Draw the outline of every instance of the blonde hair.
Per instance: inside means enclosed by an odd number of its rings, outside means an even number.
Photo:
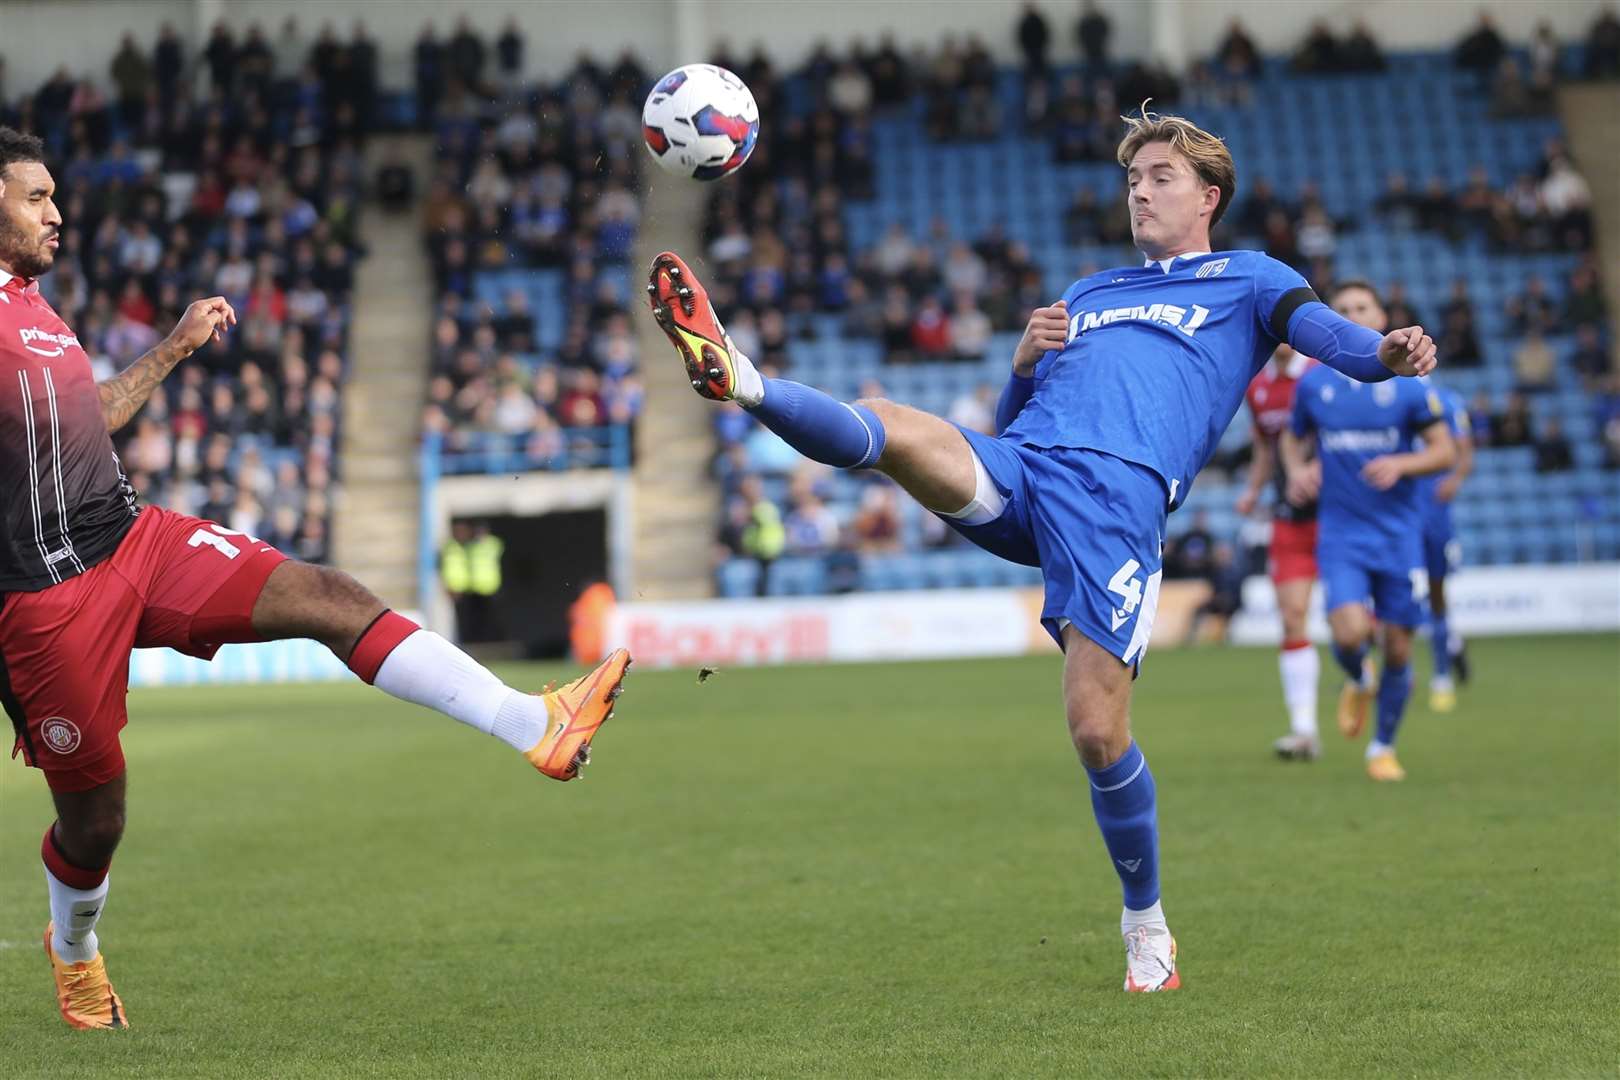
[[[1117,148],[1117,162],[1127,168],[1130,162],[1146,144],[1159,142],[1166,143],[1189,162],[1202,182],[1220,189],[1220,197],[1210,222],[1212,227],[1219,221],[1230,204],[1236,189],[1236,171],[1233,159],[1223,140],[1182,117],[1152,113],[1148,109],[1151,98],[1143,103],[1137,116],[1122,116],[1127,132]]]

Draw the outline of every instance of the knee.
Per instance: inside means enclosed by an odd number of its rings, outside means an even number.
[[[56,828],[58,839],[65,854],[74,865],[90,868],[104,866],[110,862],[121,840],[125,826],[125,809],[122,803],[99,808],[90,814],[72,819],[59,818]]]
[[[856,400],[854,404],[871,412],[887,425],[896,415],[900,407],[890,400],[882,398],[861,398]]]
[[[1090,708],[1080,705],[1071,705],[1067,711],[1068,726],[1072,741],[1083,763],[1089,768],[1096,769],[1105,768],[1121,757],[1129,745],[1128,726],[1119,722],[1109,711]]]

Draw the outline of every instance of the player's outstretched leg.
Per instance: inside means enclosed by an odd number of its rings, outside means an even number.
[[[546,776],[565,781],[576,778],[590,759],[591,739],[612,714],[632,659],[625,650],[616,650],[591,673],[562,687],[533,694],[513,689],[449,641],[391,610],[353,578],[335,569],[287,560],[272,571],[252,608],[252,629],[266,639],[312,638],[325,644],[363,680],[396,697],[431,708],[512,745]]]
[[[123,832],[125,777],[121,774],[113,780],[84,791],[53,791],[59,819],[46,829],[41,846],[51,917],[44,934],[44,950],[52,968],[59,1010],[67,1024],[80,1029],[121,1029],[130,1026],[124,1005],[109,980],[95,930],[105,908],[108,893],[110,861]]]
[[[1094,814],[1122,887],[1124,901],[1120,925],[1128,962],[1123,988],[1130,993],[1179,989],[1181,982],[1176,963],[1176,943],[1167,926],[1160,899],[1155,783],[1145,757],[1130,733],[1128,716],[1132,669],[1069,625],[1064,631],[1066,709],[1071,736],[1088,775]]]
[[[1383,646],[1385,666],[1377,693],[1377,725],[1375,735],[1366,748],[1366,766],[1369,777],[1376,781],[1401,781],[1407,775],[1395,755],[1395,739],[1412,690],[1410,659],[1412,631],[1406,627],[1390,624],[1385,626]]]

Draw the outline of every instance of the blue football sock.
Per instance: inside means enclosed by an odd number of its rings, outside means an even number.
[[[1088,769],[1094,814],[1123,887],[1125,907],[1134,911],[1149,908],[1160,899],[1155,785],[1144,756],[1134,741],[1120,760],[1104,769]]]
[[[1398,729],[1402,720],[1412,687],[1412,670],[1410,664],[1400,668],[1387,668],[1383,673],[1377,696],[1377,720],[1376,741],[1386,746],[1393,747]]]
[[[1362,679],[1363,665],[1369,650],[1365,643],[1355,650],[1345,650],[1336,641],[1332,647],[1332,652],[1335,659],[1353,682],[1358,682]]]
[[[1437,678],[1449,677],[1451,664],[1450,637],[1447,616],[1442,613],[1433,613],[1431,617],[1430,629],[1433,663],[1433,675]]]
[[[813,460],[839,468],[867,468],[876,464],[884,448],[886,436],[882,423],[872,411],[858,404],[846,404],[814,388],[788,380],[765,378],[763,401],[748,411],[800,453]]]

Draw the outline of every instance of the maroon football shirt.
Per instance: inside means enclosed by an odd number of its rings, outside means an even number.
[[[35,592],[84,572],[114,551],[138,514],[137,499],[113,449],[88,358],[74,334],[40,295],[36,283],[0,271],[0,520],[0,592]]]

